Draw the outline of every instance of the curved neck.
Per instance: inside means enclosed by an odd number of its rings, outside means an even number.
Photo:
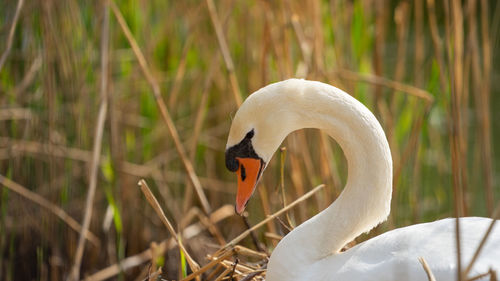
[[[325,210],[296,228],[281,241],[270,259],[279,261],[280,257],[301,255],[297,261],[297,265],[285,265],[288,269],[315,261],[340,251],[343,246],[362,233],[368,231],[386,219],[390,211],[390,205],[392,186],[392,161],[389,146],[382,128],[373,114],[363,105],[355,99],[337,88],[322,83],[300,80],[295,80],[282,85],[282,103],[286,103],[287,114],[278,121],[282,135],[286,135],[295,130],[303,128],[317,128],[323,130],[336,140],[344,152],[348,165],[348,176],[346,186],[338,198]],[[285,259],[290,263],[290,258]]]

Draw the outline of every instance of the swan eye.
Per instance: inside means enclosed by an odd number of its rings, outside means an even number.
[[[240,165],[241,173],[241,180],[244,181],[245,181],[246,177],[246,172],[245,168],[243,164]]]

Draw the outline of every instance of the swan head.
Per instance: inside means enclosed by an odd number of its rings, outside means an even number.
[[[238,188],[237,192],[235,209],[239,215],[243,212],[248,201],[252,195],[265,168],[274,153],[286,136],[290,131],[290,126],[286,125],[293,119],[289,115],[289,110],[283,102],[283,94],[280,92],[287,92],[282,82],[269,85],[255,92],[248,97],[237,111],[233,119],[229,133],[225,154],[225,161],[227,169],[237,174]]]
[[[227,148],[225,154],[226,165],[227,169],[237,174],[238,188],[237,192],[235,209],[238,214],[241,214],[244,210],[257,185],[258,182],[266,165],[263,159],[255,150],[252,141],[255,136],[255,129],[252,128],[241,137],[239,142]]]

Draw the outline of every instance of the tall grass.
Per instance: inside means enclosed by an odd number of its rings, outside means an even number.
[[[163,278],[178,279],[191,273],[185,266],[195,262],[206,267],[208,254],[217,261],[202,274],[204,279],[231,275],[240,281],[248,265],[262,268],[258,262],[287,231],[330,204],[342,190],[347,167],[339,145],[317,130],[296,131],[285,140],[286,157],[272,160],[248,209],[248,225],[232,210],[236,190],[234,175],[226,171],[224,163],[225,142],[232,117],[245,96],[269,83],[292,77],[323,81],[347,91],[375,112],[388,136],[394,162],[394,187],[391,216],[388,221],[357,242],[396,227],[453,216],[491,216],[500,196],[498,177],[499,99],[498,34],[500,22],[500,4],[495,1],[423,1],[321,0],[301,1],[167,1],[151,0],[95,1],[58,0],[10,1],[3,2],[0,11],[0,249],[0,280],[75,280],[91,275],[97,280],[110,276],[122,280],[141,280],[161,269]],[[308,199],[245,236],[233,253],[216,256],[215,251],[241,233],[320,184],[326,184]],[[144,177],[164,212],[164,217],[156,215],[136,184]],[[173,240],[162,224],[166,219],[178,236]],[[175,247],[176,240],[184,244],[185,252]]]

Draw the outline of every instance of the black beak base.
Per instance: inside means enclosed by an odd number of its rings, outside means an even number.
[[[244,158],[248,158],[261,159],[256,153],[253,148],[252,142],[252,138],[254,135],[254,130],[249,131],[241,142],[227,149],[225,153],[225,161],[227,169],[232,172],[236,172],[239,167],[239,162],[235,157]]]

